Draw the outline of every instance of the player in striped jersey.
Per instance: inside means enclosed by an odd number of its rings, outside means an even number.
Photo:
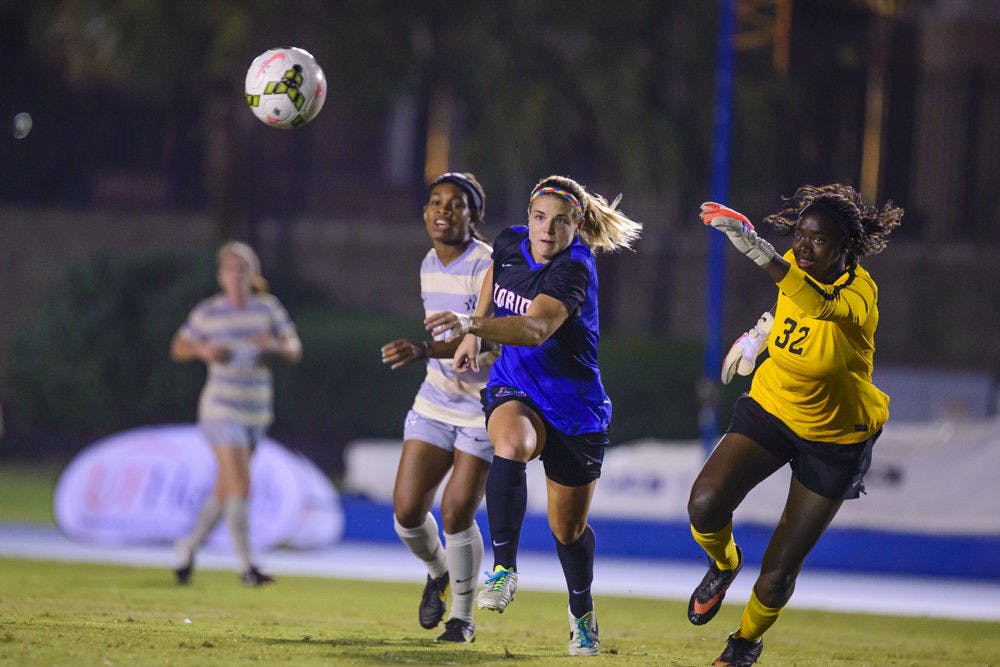
[[[601,651],[591,589],[596,539],[587,519],[608,438],[611,404],[603,386],[597,362],[599,319],[595,252],[627,248],[638,238],[641,227],[604,199],[568,177],[549,176],[538,183],[530,195],[527,226],[514,226],[500,233],[494,243],[493,265],[487,276],[475,314],[444,312],[429,317],[424,324],[435,333],[466,334],[454,357],[454,367],[469,373],[481,369],[476,359],[483,339],[503,346],[482,397],[489,433],[495,451],[486,486],[487,509],[493,548],[494,566],[477,598],[478,606],[503,613],[516,594],[518,544],[527,501],[526,464],[540,457],[545,471],[549,523],[567,584],[570,633],[569,655],[597,655]]]
[[[276,360],[297,364],[301,357],[301,344],[294,325],[278,299],[267,292],[267,285],[261,275],[259,259],[251,247],[241,242],[230,242],[218,249],[218,281],[222,291],[198,304],[175,335],[171,344],[171,354],[174,360],[182,362],[198,360],[207,364],[208,372],[198,405],[198,422],[202,432],[212,447],[217,463],[217,478],[213,492],[201,507],[192,532],[175,544],[179,562],[175,575],[179,583],[187,583],[191,575],[195,553],[221,518],[225,517],[236,553],[242,567],[241,582],[256,586],[274,581],[256,568],[251,561],[247,502],[250,483],[250,460],[254,448],[272,421],[272,376],[269,364]]]
[[[444,616],[447,591],[451,591],[451,615],[437,641],[467,643],[474,641],[473,600],[483,549],[482,537],[474,515],[482,500],[487,472],[493,454],[479,400],[495,352],[484,353],[480,373],[457,376],[450,362],[459,341],[443,335],[417,342],[400,338],[381,347],[382,361],[394,370],[414,361],[426,359],[426,375],[404,423],[404,441],[393,493],[395,530],[403,543],[427,566],[428,575],[418,614],[420,624],[428,630],[437,626]],[[420,268],[421,293],[426,316],[441,311],[474,312],[484,277],[491,264],[491,249],[477,230],[485,215],[485,193],[472,173],[449,172],[438,177],[431,185],[423,213],[424,226],[433,245],[424,258]],[[439,525],[430,510],[438,488],[450,470],[451,475],[440,500],[445,543],[439,536]]]
[[[743,555],[733,537],[732,513],[751,489],[788,463],[793,476],[782,515],[763,556],[761,569],[739,624],[715,665],[750,665],[761,655],[763,635],[790,599],[802,563],[846,499],[859,498],[875,442],[888,416],[888,397],[872,384],[874,335],[878,322],[878,290],[870,274],[858,263],[861,257],[882,252],[889,234],[899,225],[903,210],[888,203],[882,209],[866,204],[852,187],[838,184],[820,187],[804,186],[796,192],[785,209],[764,219],[781,233],[792,236],[792,249],[781,257],[768,242],[758,237],[746,216],[711,201],[701,206],[702,221],[727,234],[734,246],[756,262],[779,287],[773,319],[768,312],[751,332],[739,339],[724,366],[723,381],[732,377],[734,363],[744,375],[752,370],[760,341],[766,340],[769,356],[756,372],[749,394],[742,395],[734,406],[732,423],[693,484],[688,505],[692,535],[710,558],[709,570],[690,598],[687,617],[698,626],[715,617],[727,589],[743,565]]]

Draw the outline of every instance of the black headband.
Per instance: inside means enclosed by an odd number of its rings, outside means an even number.
[[[477,213],[482,213],[484,205],[484,196],[479,187],[473,180],[461,173],[457,172],[448,172],[440,176],[433,181],[430,186],[432,188],[437,185],[443,183],[451,183],[461,188],[468,196],[472,210]]]

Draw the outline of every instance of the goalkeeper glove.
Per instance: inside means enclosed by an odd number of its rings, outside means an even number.
[[[772,328],[774,319],[770,312],[766,311],[761,316],[756,325],[742,335],[736,340],[723,360],[721,372],[721,380],[723,384],[728,384],[736,373],[745,376],[751,374],[755,367],[756,360],[766,346],[768,336]]]
[[[752,224],[743,214],[722,205],[712,202],[704,202],[700,208],[700,216],[703,222],[725,233],[736,248],[751,259],[759,266],[764,266],[769,263],[776,254],[773,246],[768,242],[757,235]]]

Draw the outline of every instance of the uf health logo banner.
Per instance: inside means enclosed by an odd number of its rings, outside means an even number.
[[[80,452],[62,473],[55,489],[54,512],[57,524],[69,536],[77,540],[106,543],[170,542],[189,532],[202,503],[214,489],[216,465],[211,449],[195,425],[169,425],[128,430],[97,442]],[[338,493],[328,479],[310,460],[267,438],[257,448],[251,463],[251,492],[249,503],[251,544],[258,551],[277,547],[312,548],[334,544],[343,535],[344,517]],[[223,549],[230,548],[228,531],[223,520],[210,537],[208,546]]]

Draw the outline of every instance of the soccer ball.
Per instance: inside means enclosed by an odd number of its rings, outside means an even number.
[[[291,129],[308,123],[319,113],[325,101],[327,87],[323,70],[309,52],[297,47],[285,47],[268,50],[256,57],[248,68],[245,84],[246,101],[255,117],[268,126],[283,129]]]

